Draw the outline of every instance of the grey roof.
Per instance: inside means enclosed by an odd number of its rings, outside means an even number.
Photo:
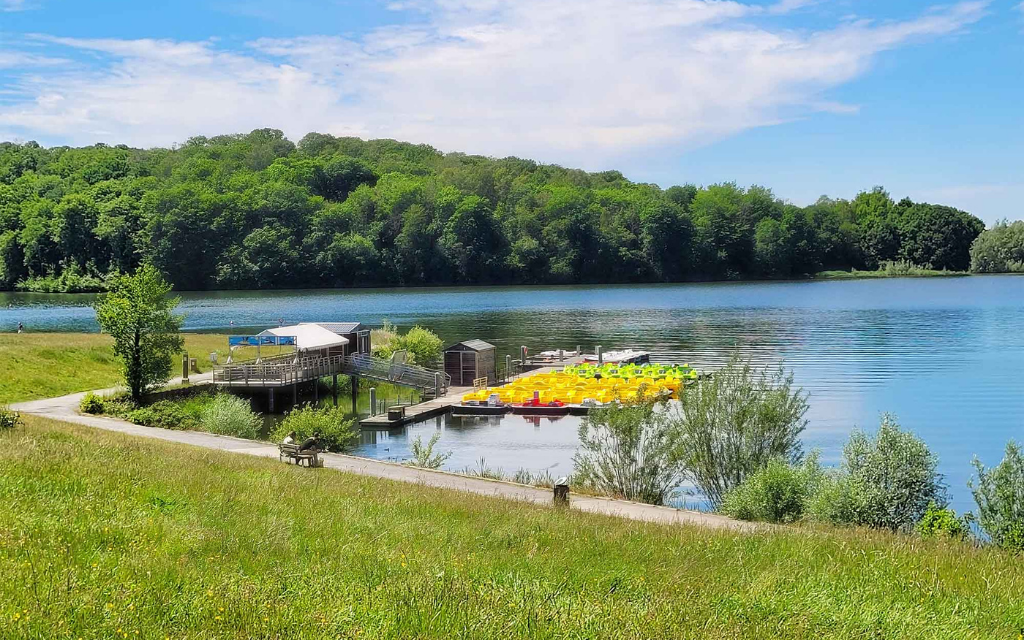
[[[481,351],[495,348],[494,346],[482,340],[475,339],[473,340],[468,340],[457,343],[448,347],[445,351],[450,350],[456,347],[463,346],[476,351]]]
[[[302,324],[316,324],[339,335],[356,332],[362,329],[361,323],[355,322],[316,322],[314,323],[299,323]]]

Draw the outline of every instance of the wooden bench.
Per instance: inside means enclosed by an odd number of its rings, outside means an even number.
[[[316,449],[309,449],[302,451],[299,450],[299,444],[295,443],[288,444],[282,443],[279,446],[279,459],[284,462],[286,458],[296,464],[301,466],[304,460],[307,466],[312,467],[320,467],[321,463],[319,456],[320,451]]]

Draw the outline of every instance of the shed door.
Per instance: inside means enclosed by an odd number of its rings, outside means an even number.
[[[462,365],[461,352],[455,351],[447,351],[444,357],[444,369],[447,374],[451,376],[453,385],[459,386],[463,386],[462,377]]]
[[[476,358],[477,354],[474,352],[460,352],[462,357],[461,368],[461,377],[463,386],[471,385],[476,377]]]

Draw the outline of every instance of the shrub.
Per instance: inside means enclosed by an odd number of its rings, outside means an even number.
[[[686,477],[703,493],[714,508],[719,508],[725,495],[744,481],[747,477],[766,466],[770,460],[778,458],[790,463],[798,463],[801,457],[800,435],[807,424],[803,417],[807,410],[806,394],[800,389],[793,389],[793,376],[781,367],[756,369],[748,362],[734,356],[727,365],[706,379],[686,388],[673,421],[678,435],[677,455]]]
[[[358,433],[355,428],[354,420],[348,417],[344,410],[336,407],[317,407],[313,405],[306,405],[292,410],[278,425],[271,436],[272,441],[279,442],[291,431],[296,431],[296,441],[301,442],[319,431],[321,445],[326,451],[341,452],[351,449],[358,440]]]
[[[940,507],[933,502],[929,506],[924,515],[917,525],[916,529],[922,536],[927,537],[943,536],[959,540],[965,540],[969,532],[969,526],[962,518],[958,518],[954,510]]]
[[[5,406],[0,406],[0,431],[13,429],[21,424],[20,413],[16,412]]]
[[[775,523],[790,523],[801,519],[808,503],[816,491],[823,474],[815,452],[799,465],[792,465],[781,459],[774,459],[763,468],[753,473],[741,484],[726,495],[722,504],[722,511],[728,515],[743,520],[765,521]]]
[[[227,394],[218,394],[213,399],[201,414],[201,425],[203,429],[212,433],[227,435],[248,439],[258,439],[262,423],[260,417],[253,412],[247,400]]]
[[[627,404],[592,410],[579,427],[579,448],[574,457],[576,481],[599,492],[653,504],[662,504],[671,489],[680,483],[680,470],[675,455],[675,431],[665,413],[652,402],[638,400]]]
[[[80,403],[80,408],[81,412],[89,414],[103,414],[105,411],[104,401],[102,397],[98,396],[91,392],[88,392],[82,399]]]
[[[909,432],[902,431],[893,416],[884,414],[877,433],[873,437],[856,430],[843,449],[843,461],[839,470],[826,478],[810,506],[814,518],[838,524],[856,524],[892,530],[910,531],[922,518],[932,503],[944,508],[947,503],[945,487],[937,471],[938,459],[921,440]]]
[[[201,415],[188,411],[180,404],[171,400],[165,400],[129,410],[126,417],[132,422],[140,425],[175,430],[198,430],[202,428],[210,429],[203,426]]]
[[[442,453],[434,453],[434,447],[440,439],[440,432],[435,432],[431,437],[426,445],[423,444],[422,439],[419,435],[412,441],[411,446],[412,459],[405,462],[406,465],[430,469],[438,469],[442,467],[445,461],[450,458],[453,452],[449,451]]]
[[[396,351],[403,350],[407,351],[407,362],[429,365],[437,361],[440,357],[443,345],[442,341],[434,332],[419,326],[415,326],[404,335],[400,334],[396,326],[385,320],[382,328],[371,331],[371,339],[373,355],[382,358],[390,358]]]
[[[997,466],[987,469],[976,457],[973,462],[978,474],[977,480],[972,479],[969,484],[978,508],[977,519],[980,527],[991,539],[998,546],[1016,551],[1024,551],[1024,457],[1018,444],[1012,441],[1006,445],[1004,458]]]

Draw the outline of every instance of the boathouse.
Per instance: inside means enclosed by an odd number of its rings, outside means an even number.
[[[453,345],[445,349],[444,356],[444,371],[450,377],[454,386],[474,386],[474,381],[486,378],[485,386],[496,383],[496,347],[482,340],[467,340]]]

